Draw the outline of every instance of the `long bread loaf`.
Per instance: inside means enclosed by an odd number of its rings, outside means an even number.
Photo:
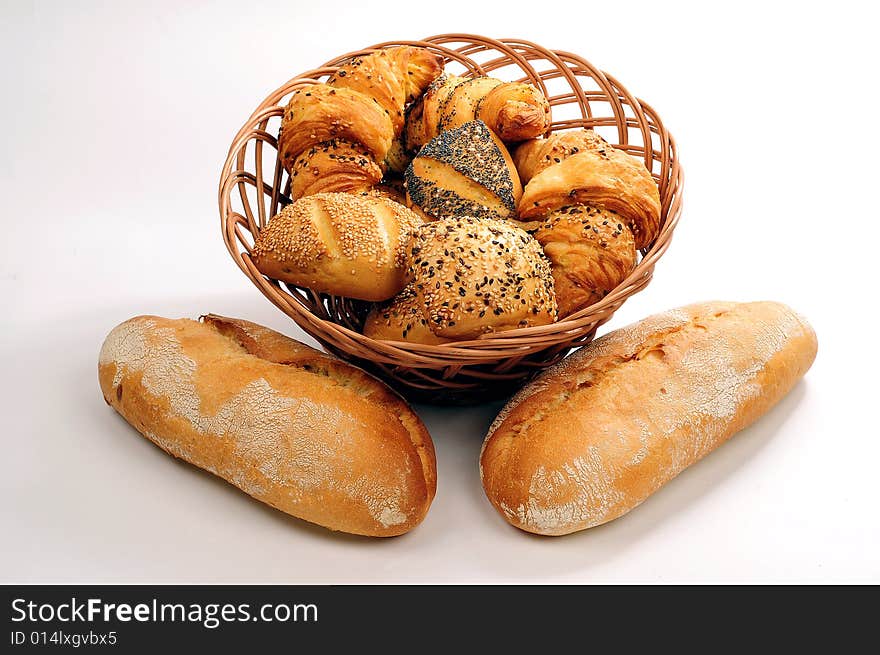
[[[218,475],[255,498],[292,515],[334,530],[373,536],[392,536],[407,532],[423,520],[436,490],[436,468],[433,444],[421,420],[400,397],[363,371],[268,329],[249,322],[209,315],[200,322],[147,316],[133,318],[116,327],[105,340],[99,357],[99,381],[105,400],[146,437],[172,455]]]
[[[528,532],[550,535],[562,535],[605,523],[629,512],[669,480],[760,417],[792,388],[811,366],[818,348],[815,333],[807,322],[785,305],[769,302],[745,303],[709,302],[661,313],[602,337],[551,368],[512,398],[491,426],[481,454],[481,476],[488,499],[509,523]]]

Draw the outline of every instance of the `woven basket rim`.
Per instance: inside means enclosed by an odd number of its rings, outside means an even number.
[[[543,348],[571,346],[592,335],[628,297],[641,290],[650,282],[655,264],[668,248],[681,214],[683,175],[674,139],[651,106],[631,94],[611,75],[597,69],[579,56],[565,51],[551,50],[522,39],[494,39],[477,35],[453,33],[436,35],[419,40],[396,40],[383,42],[335,57],[319,67],[295,76],[266,96],[235,135],[223,166],[218,193],[222,232],[227,249],[239,267],[266,296],[308,333],[322,342],[331,332],[334,344],[352,352],[372,351],[372,360],[393,365],[406,361],[410,366],[432,368],[465,366],[503,359],[518,359]],[[602,99],[618,106],[621,115],[625,115],[623,104],[631,108],[643,136],[644,160],[661,163],[660,185],[662,207],[661,226],[656,240],[641,253],[641,259],[627,277],[601,300],[552,324],[486,334],[474,339],[435,345],[372,339],[349,327],[317,315],[293,294],[257,271],[247,253],[247,244],[239,230],[243,228],[253,235],[254,224],[232,209],[230,198],[242,180],[232,173],[244,170],[245,147],[253,139],[275,146],[277,136],[265,131],[266,122],[284,112],[280,100],[299,86],[317,83],[337,70],[338,64],[351,57],[398,45],[410,45],[428,48],[443,55],[447,63],[453,59],[465,66],[470,74],[486,74],[501,58],[475,65],[469,56],[492,47],[499,49],[535,75],[524,75],[547,94],[543,79],[528,63],[538,57],[556,64],[560,75],[575,78],[573,65],[588,72],[607,97]],[[629,146],[629,129],[622,129],[618,121],[619,142],[611,145],[625,149]],[[651,134],[656,136],[661,145],[661,160],[657,160]],[[259,171],[263,185],[262,192],[268,195],[271,190]],[[446,46],[451,43],[471,44],[457,50]],[[262,221],[266,221],[264,205],[261,201],[258,205]],[[573,126],[547,132],[578,128]],[[633,126],[625,119],[625,128]]]

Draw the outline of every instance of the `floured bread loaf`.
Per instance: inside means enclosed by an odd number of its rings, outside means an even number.
[[[431,438],[419,418],[398,395],[363,371],[261,326],[245,321],[209,315],[202,322],[146,316],[133,318],[116,327],[105,340],[99,356],[99,381],[105,400],[137,430],[167,452],[223,478],[255,498],[289,514],[334,530],[372,536],[391,536],[405,533],[423,520],[436,490],[436,463]]]
[[[754,421],[785,396],[810,367],[818,350],[815,332],[805,320],[785,305],[769,302],[743,303],[709,302],[661,313],[602,337],[544,372],[509,401],[490,428],[481,453],[481,476],[488,499],[508,522],[526,531],[548,535],[562,535],[605,523],[625,514],[682,471]]]

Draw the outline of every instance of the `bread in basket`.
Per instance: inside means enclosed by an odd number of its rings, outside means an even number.
[[[519,39],[496,39],[466,34],[446,34],[415,41],[387,42],[337,57],[318,68],[299,75],[278,88],[261,103],[234,138],[220,177],[219,204],[224,240],[233,259],[264,295],[330,352],[379,376],[412,400],[442,403],[471,403],[508,394],[534,374],[565,356],[571,349],[586,344],[627,298],[649,284],[656,262],[666,251],[681,211],[683,177],[673,139],[652,108],[629,93],[614,77],[602,72],[577,55],[556,51]],[[659,235],[641,251],[637,265],[620,284],[595,303],[551,324],[487,334],[475,339],[433,345],[375,340],[360,333],[372,303],[323,294],[270,279],[258,272],[250,256],[255,236],[281,208],[290,202],[290,179],[277,155],[277,136],[286,101],[296,89],[328,79],[340,64],[355,56],[398,45],[412,45],[427,48],[445,58],[445,71],[464,76],[490,75],[504,80],[529,82],[542,91],[551,105],[551,132],[576,128],[591,128],[620,150],[642,159],[658,186],[661,206]]]

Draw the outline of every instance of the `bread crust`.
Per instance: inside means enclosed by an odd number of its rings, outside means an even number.
[[[604,336],[544,372],[509,401],[490,428],[480,458],[483,487],[491,503],[508,522],[522,530],[545,535],[562,535],[606,523],[630,511],[676,475],[754,421],[785,396],[811,366],[818,348],[815,333],[805,320],[785,305],[771,302],[741,303],[710,302],[670,310]]]
[[[100,351],[98,378],[105,400],[142,434],[168,453],[215,474],[257,499],[294,516],[336,530],[370,536],[395,536],[410,530],[423,520],[436,491],[436,466],[432,441],[420,419],[399,396],[363,371],[256,324],[208,314],[202,322],[147,316],[134,317],[111,330]]]

